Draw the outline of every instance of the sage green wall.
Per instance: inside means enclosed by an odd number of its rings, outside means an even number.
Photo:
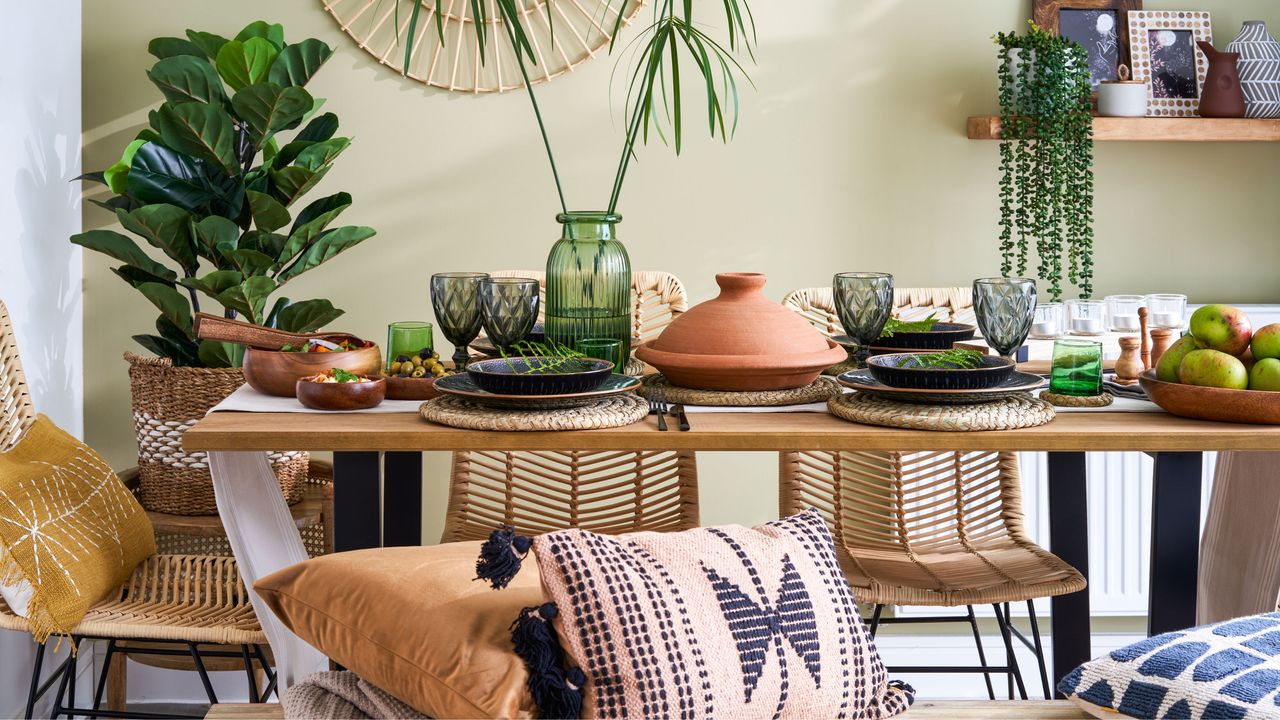
[[[760,63],[751,72],[758,90],[744,92],[738,136],[727,146],[705,139],[700,118],[691,116],[682,158],[657,145],[642,150],[624,191],[622,232],[636,268],[677,272],[696,301],[713,295],[716,271],[753,270],[769,273],[768,293],[778,299],[791,288],[825,284],[835,270],[891,270],[901,286],[957,286],[997,271],[996,145],[964,138],[965,117],[995,109],[993,33],[1024,24],[1031,0],[756,0]],[[539,268],[556,233],[554,192],[525,95],[473,97],[426,89],[379,65],[344,35],[317,0],[183,0],[96,0],[83,5],[84,168],[101,169],[114,161],[160,97],[145,77],[147,40],[191,27],[230,34],[254,18],[284,23],[289,38],[321,37],[338,51],[308,88],[327,101],[354,142],[319,190],[351,192],[356,202],[343,221],[375,226],[380,235],[289,288],[294,297],[327,296],[349,311],[339,327],[378,338],[387,321],[431,316],[426,279],[435,270]],[[1104,143],[1097,146],[1097,292],[1187,291],[1196,301],[1277,302],[1280,146]],[[117,465],[129,464],[134,451],[124,362],[130,334],[147,332],[155,314],[147,302],[110,274],[102,258],[85,254],[86,436]],[[606,94],[614,59],[603,56],[538,89],[572,208],[594,209],[605,203],[622,136]],[[756,522],[776,513],[775,463],[766,455],[702,456],[705,522]],[[1219,46],[1232,38],[1244,19],[1280,20],[1280,8],[1271,1],[1152,2],[1147,8],[1212,9]],[[444,458],[433,458],[428,480],[428,538],[437,538],[445,485]],[[86,204],[85,229],[112,225],[111,216]],[[718,3],[702,0],[712,17]]]

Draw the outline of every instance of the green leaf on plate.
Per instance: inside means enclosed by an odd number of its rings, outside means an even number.
[[[213,163],[227,175],[239,175],[239,170],[235,146],[235,131],[230,116],[219,106],[196,103],[173,105],[167,103],[162,105],[158,114],[159,131],[165,145],[175,150]]]
[[[304,86],[334,52],[326,43],[316,39],[307,39],[302,42],[287,46],[281,51],[277,60],[271,68],[268,77],[270,81],[282,86]]]
[[[317,331],[335,320],[344,314],[343,310],[335,308],[330,301],[322,299],[314,299],[291,304],[280,311],[277,321],[277,327],[287,332],[300,333],[308,333]]]
[[[175,272],[150,257],[129,237],[117,232],[103,229],[97,229],[71,236],[71,242],[82,247],[101,253],[135,267],[146,273],[170,282],[176,281],[177,276]]]
[[[212,103],[221,102],[226,98],[222,83],[214,69],[203,56],[180,55],[160,60],[146,74],[169,102],[176,104],[191,102]]]
[[[232,106],[239,117],[248,123],[255,149],[261,150],[267,138],[299,119],[309,110],[313,102],[311,95],[301,87],[282,87],[268,81],[248,86],[236,93],[232,99]]]
[[[233,91],[238,91],[267,78],[270,70],[280,52],[267,40],[257,36],[244,41],[234,40],[222,46],[218,53],[215,63],[218,73]]]

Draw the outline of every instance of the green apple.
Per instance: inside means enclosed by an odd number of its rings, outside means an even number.
[[[1211,349],[1199,349],[1188,353],[1183,359],[1179,368],[1179,379],[1183,384],[1231,389],[1247,389],[1249,385],[1249,374],[1241,360],[1231,354]]]
[[[1280,358],[1280,324],[1269,324],[1259,329],[1254,335],[1251,344],[1253,356],[1259,360],[1266,358]]]
[[[1162,381],[1175,383],[1180,382],[1178,375],[1180,365],[1187,354],[1202,348],[1192,335],[1184,335],[1172,344],[1160,357],[1156,365],[1157,378]]]
[[[1249,389],[1264,391],[1280,391],[1280,359],[1272,358],[1265,358],[1257,361],[1249,377]]]
[[[1220,304],[1210,304],[1197,309],[1191,316],[1190,325],[1191,332],[1204,347],[1237,356],[1249,347],[1252,331],[1250,322],[1246,314],[1240,309]]]

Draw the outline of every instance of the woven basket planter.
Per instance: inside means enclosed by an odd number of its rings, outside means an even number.
[[[147,510],[180,515],[215,515],[217,510],[206,452],[186,453],[182,448],[182,434],[206,415],[209,410],[244,383],[242,370],[175,367],[168,358],[142,357],[126,352],[131,385],[133,417],[139,449],[140,501]],[[308,454],[303,451],[271,452],[269,457],[286,501],[292,505],[301,499],[308,474]]]

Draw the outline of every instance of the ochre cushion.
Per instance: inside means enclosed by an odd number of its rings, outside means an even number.
[[[339,664],[425,714],[439,718],[486,718],[533,717],[534,708],[526,689],[526,673],[522,661],[513,653],[510,626],[522,607],[543,603],[538,574],[531,566],[504,592],[493,592],[486,583],[473,581],[480,542],[465,542],[426,547],[372,549],[317,557],[260,579],[253,587],[290,629]]]
[[[557,605],[555,628],[568,659],[585,673],[582,717],[862,718],[872,720],[891,717],[905,711],[915,696],[909,686],[890,681],[857,608],[851,588],[841,572],[826,522],[812,510],[756,527],[727,526],[666,533],[643,532],[610,537],[575,529],[538,536],[532,544],[547,596]]]

